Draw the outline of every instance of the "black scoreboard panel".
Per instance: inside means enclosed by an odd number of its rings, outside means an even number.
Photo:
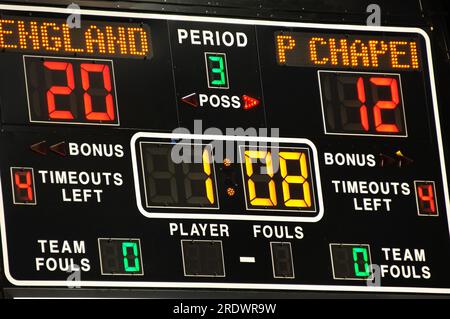
[[[1,223],[3,263],[8,285],[16,287],[174,288],[312,290],[437,293],[450,293],[450,247],[448,213],[449,201],[429,37],[421,29],[326,25],[116,12],[83,11],[80,28],[70,28],[66,21],[69,13],[65,9],[0,6],[0,105],[2,129],[0,133]]]

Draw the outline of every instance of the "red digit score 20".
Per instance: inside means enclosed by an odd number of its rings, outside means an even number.
[[[30,121],[40,123],[82,124],[93,125],[119,125],[119,119],[116,96],[115,83],[113,64],[111,60],[101,60],[24,56]]]

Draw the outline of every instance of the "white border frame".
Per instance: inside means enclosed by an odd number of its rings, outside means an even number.
[[[9,256],[5,222],[4,205],[0,205],[0,222],[5,276],[10,283],[16,286],[69,287],[73,286],[88,287],[157,288],[168,288],[239,289],[296,291],[301,290],[316,291],[355,292],[418,293],[441,294],[450,294],[450,288],[396,287],[378,287],[333,285],[255,284],[250,283],[172,282],[125,282],[103,281],[72,281],[58,280],[54,281],[30,280],[16,280],[10,273],[8,257]],[[177,15],[171,15],[98,10],[83,10],[79,12],[84,15],[129,18],[176,20],[201,22],[272,26],[297,28],[316,29],[370,31],[384,33],[397,32],[415,34],[422,36],[426,44],[426,50],[431,91],[436,128],[437,141],[441,167],[441,173],[444,192],[443,196],[445,201],[448,222],[450,219],[450,203],[441,127],[440,122],[433,61],[430,38],[424,30],[419,28],[332,24],[305,23],[276,21],[211,17],[201,17]],[[0,4],[0,10],[8,10],[30,12],[59,13],[69,15],[73,13],[71,9],[45,6],[13,5]],[[0,182],[0,202],[3,202],[2,186]]]
[[[13,200],[14,205],[32,206],[36,206],[37,204],[37,197],[35,183],[34,169],[30,167],[10,167],[10,173],[12,190]],[[16,198],[15,189],[15,183],[13,171],[14,169],[19,170],[31,170],[32,175],[33,187],[34,200],[35,201],[28,203],[17,202]]]
[[[276,279],[295,279],[295,270],[294,266],[293,257],[292,246],[290,242],[270,242],[270,247],[272,266],[273,274],[273,278]],[[291,263],[292,271],[292,276],[288,277],[278,276],[276,276],[275,269],[275,263],[273,251],[273,245],[276,244],[287,245],[289,246]]]
[[[98,238],[97,241],[98,245],[99,257],[99,262],[102,276],[118,276],[133,277],[137,277],[144,276],[144,271],[143,258],[142,253],[141,242],[139,238]],[[139,243],[140,264],[141,268],[141,273],[137,274],[124,274],[104,273],[103,269],[102,258],[100,243],[101,240],[105,240],[107,241],[111,240],[116,241],[138,241]]]
[[[308,157],[309,171],[314,173],[314,175],[309,178],[311,181],[311,191],[315,210],[299,209],[269,209],[262,207],[263,208],[250,207],[247,199],[248,195],[247,184],[245,179],[246,175],[245,170],[245,154],[243,150],[252,146],[239,145],[239,155],[241,160],[240,164],[242,176],[242,181],[244,188],[244,197],[247,211],[267,211],[280,212],[280,214],[284,212],[289,213],[308,214],[315,214],[318,212],[317,205],[315,195],[316,195],[315,188],[316,186],[315,173],[320,169],[315,167],[315,171],[312,170],[312,162],[317,162],[312,159],[311,161],[311,157],[318,154],[311,154],[309,149],[300,147],[280,146],[268,146],[258,147],[257,145],[258,150],[261,149],[278,149],[278,150],[283,149],[302,150],[307,152]],[[288,215],[293,215],[291,214],[285,214]],[[321,204],[323,205],[323,200]],[[311,173],[309,175],[311,176]]]
[[[162,209],[166,208],[175,209],[182,209],[203,210],[201,209],[210,210],[219,210],[220,206],[217,182],[217,177],[215,168],[214,161],[211,162],[212,167],[213,175],[215,183],[214,182],[215,190],[215,198],[216,204],[212,207],[199,207],[191,206],[193,207],[167,206],[148,206],[148,198],[146,180],[143,175],[145,171],[143,156],[143,152],[142,145],[145,144],[151,144],[162,145],[160,144],[169,145],[176,145],[168,142],[151,142],[145,141],[147,142],[139,142],[139,149],[141,162],[140,165],[142,174],[140,174],[143,184],[144,188],[144,195],[146,207],[142,207],[145,209]],[[208,144],[190,143],[176,143],[179,145],[197,146],[195,145],[205,146],[210,148],[210,153],[211,159],[214,160],[213,150],[212,145]],[[140,192],[140,188],[136,190]],[[135,165],[133,162],[133,167]]]
[[[365,72],[343,71],[336,70],[334,71],[326,70],[318,70],[319,89],[320,93],[324,131],[326,135],[343,136],[351,136],[374,137],[379,137],[402,138],[408,138],[408,130],[406,116],[405,102],[403,92],[403,87],[401,74],[397,73],[387,73]],[[403,118],[405,127],[405,135],[372,134],[352,133],[338,133],[328,132],[326,122],[325,116],[324,99],[320,73],[330,73],[353,74],[359,74],[368,75],[370,74],[382,76],[384,75],[391,76],[398,76],[399,79],[400,93],[402,101]]]
[[[439,207],[437,199],[437,195],[436,191],[435,182],[433,181],[415,180],[414,183],[414,191],[416,199],[416,203],[418,216],[425,217],[439,217]],[[417,183],[425,183],[430,184],[430,182],[433,186],[433,189],[435,201],[436,209],[436,213],[435,215],[425,214],[421,214],[420,211],[419,199],[418,196]]]
[[[65,57],[57,56],[45,56],[25,54],[23,56],[23,64],[25,80],[25,84],[27,96],[28,112],[30,124],[31,123],[58,124],[71,125],[99,126],[120,126],[120,120],[118,100],[117,92],[116,87],[116,82],[114,65],[114,61],[110,59],[84,58]],[[110,62],[111,64],[115,98],[114,101],[115,110],[117,118],[117,123],[109,124],[97,123],[75,122],[42,121],[32,120],[30,100],[30,95],[29,91],[26,65],[25,61],[26,57],[37,58],[53,59],[74,60],[101,61],[99,62]],[[0,9],[1,11],[1,4]]]
[[[313,143],[307,139],[285,138],[267,138],[255,137],[235,136],[201,135],[162,133],[145,133],[141,132],[134,135],[131,140],[130,144],[137,206],[142,215],[149,218],[178,219],[192,219],[225,220],[270,221],[293,222],[310,222],[312,223],[320,221],[323,217],[324,211],[321,181],[320,175],[317,149]],[[191,214],[160,212],[149,212],[143,205],[143,198],[140,189],[140,184],[139,180],[140,172],[137,159],[137,149],[136,144],[140,138],[155,139],[182,140],[181,143],[185,140],[190,141],[207,141],[211,140],[224,141],[268,143],[264,145],[285,143],[288,144],[305,144],[310,147],[312,154],[310,154],[310,162],[314,161],[316,189],[317,193],[316,212],[317,214],[311,217],[273,216],[268,215],[218,214]]]
[[[330,243],[329,245],[331,261],[332,266],[333,278],[335,280],[356,281],[373,281],[373,277],[374,277],[373,271],[371,271],[370,277],[366,278],[346,278],[336,277],[335,272],[335,270],[333,258],[333,252],[332,247],[334,246],[338,246],[343,247],[341,246],[360,247],[365,247],[368,249],[369,259],[369,266],[372,267],[371,248],[369,244],[348,244]]]
[[[214,52],[205,52],[205,63],[207,78],[208,83],[208,87],[209,89],[213,89],[228,90],[230,86],[230,82],[228,70],[228,61],[226,53]],[[227,86],[221,87],[210,86],[210,78],[208,70],[208,62],[207,58],[208,54],[211,55],[220,55],[224,56],[225,63],[225,67],[227,80]]]
[[[182,255],[183,265],[183,272],[185,277],[190,278],[224,278],[226,277],[226,273],[224,257],[223,250],[223,241],[221,240],[196,240],[182,239],[184,240],[180,240],[181,251]],[[222,258],[222,263],[223,275],[218,276],[210,275],[190,275],[186,274],[186,262],[184,252],[184,248],[183,243],[186,242],[190,242],[194,243],[198,242],[215,243],[219,243],[220,245],[221,254]]]

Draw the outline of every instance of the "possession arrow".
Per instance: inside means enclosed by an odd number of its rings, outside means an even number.
[[[181,101],[189,105],[194,107],[198,107],[199,105],[199,103],[197,93],[193,93],[181,98]]]
[[[247,95],[243,95],[242,97],[244,104],[244,110],[248,110],[257,107],[260,103],[261,102],[257,99]]]

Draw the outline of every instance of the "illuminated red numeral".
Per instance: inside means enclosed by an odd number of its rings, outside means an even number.
[[[390,88],[392,99],[391,101],[378,101],[373,108],[375,128],[377,132],[395,133],[399,132],[399,127],[395,124],[389,124],[383,123],[382,114],[382,110],[395,110],[400,102],[399,92],[398,85],[398,81],[393,78],[371,78],[370,81],[373,85],[378,86],[385,86]]]
[[[32,201],[34,197],[32,186],[32,183],[31,172],[27,171],[23,172],[15,172],[14,177],[15,185],[18,191],[19,195],[19,200],[24,201]]]
[[[325,72],[320,74],[320,79],[322,98],[322,104],[325,115],[326,127],[327,131],[334,133],[349,133],[382,135],[380,134],[393,135],[400,133],[406,133],[406,127],[400,83],[400,76],[383,75],[375,76],[365,74],[331,73]]]
[[[360,112],[361,124],[365,131],[369,131],[369,126],[368,115],[367,106],[365,105],[366,101],[366,95],[364,85],[364,81],[362,77],[360,77],[357,82],[358,99],[359,99],[361,103]]]
[[[43,65],[46,70],[54,72],[49,74],[45,73],[46,84],[46,88],[50,87],[46,92],[46,100],[48,114],[48,118],[52,120],[63,120],[68,121],[76,119],[85,122],[93,121],[102,122],[114,122],[116,119],[116,113],[113,92],[113,81],[111,68],[108,64],[100,63],[89,63],[57,61],[44,61]],[[66,85],[53,85],[56,77],[52,74],[56,72],[64,72]],[[65,96],[67,105],[62,105],[62,102],[58,102],[57,96]],[[81,86],[79,82],[80,77],[75,77],[74,69],[81,72]],[[92,78],[93,73],[100,74],[100,77]],[[77,97],[82,94],[82,101]],[[101,97],[101,99],[95,99],[95,97]]]
[[[73,68],[72,64],[67,62],[45,61],[44,65],[47,69],[57,71],[65,71],[66,75],[67,82],[67,86],[52,86],[47,92],[47,104],[49,116],[51,119],[55,119],[68,120],[74,119],[74,116],[72,112],[68,110],[58,110],[56,104],[55,95],[70,95],[75,88]]]
[[[416,186],[418,205],[419,215],[437,215],[437,209],[435,195],[434,183],[430,182],[418,182]]]
[[[14,204],[35,204],[36,202],[35,198],[33,170],[29,168],[11,168],[11,173],[13,182],[13,186]]]
[[[81,69],[82,87],[85,92],[83,97],[86,119],[90,120],[101,121],[113,121],[115,118],[114,106],[113,97],[111,93],[112,87],[111,80],[111,76],[110,69],[108,65],[98,64],[88,64],[84,63],[86,64],[81,64]],[[104,87],[107,93],[105,97],[105,106],[106,110],[104,112],[94,111],[92,104],[92,97],[89,93],[90,85],[89,73],[102,73],[102,76]]]

